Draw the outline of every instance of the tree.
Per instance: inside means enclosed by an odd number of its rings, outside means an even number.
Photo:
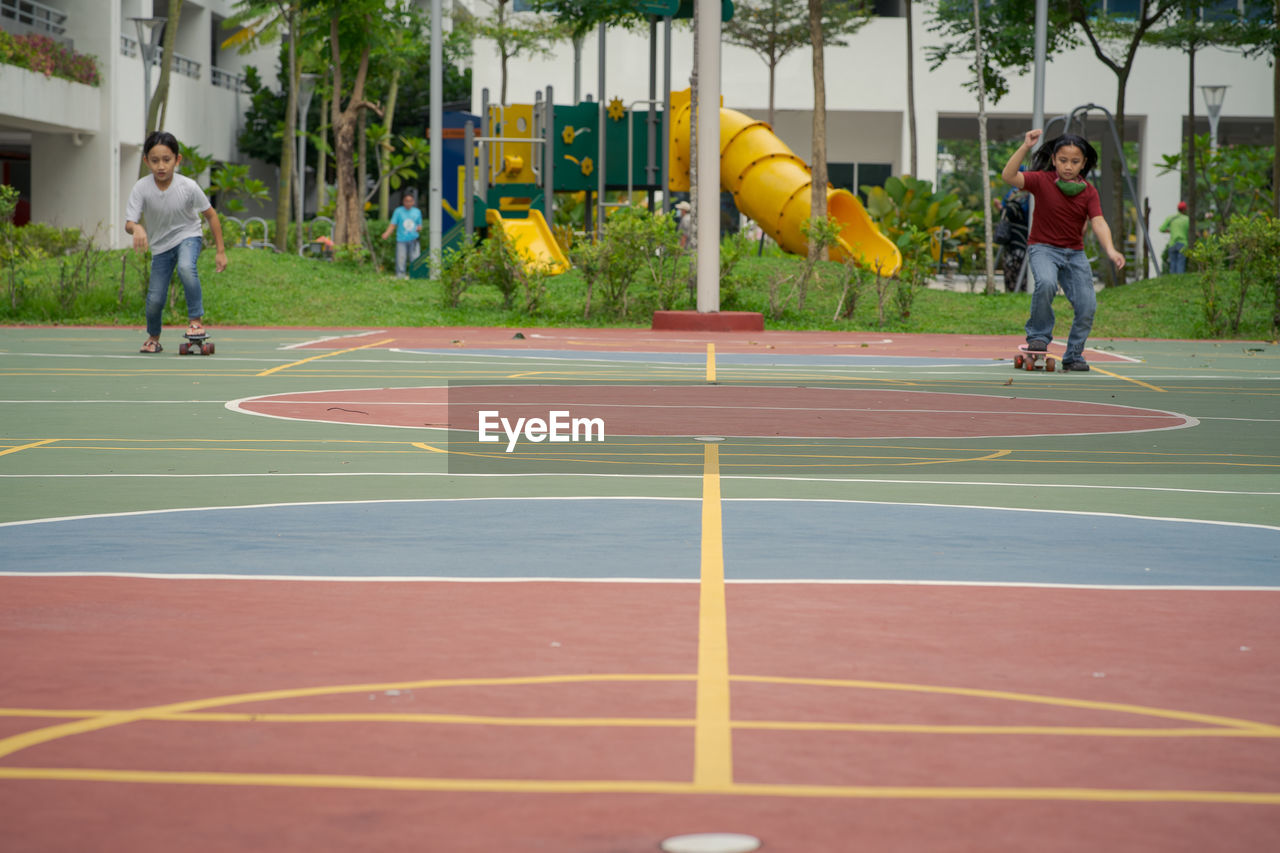
[[[983,56],[981,64],[981,85],[993,106],[1009,93],[1009,76],[1024,76],[1032,67],[1034,60],[1034,32],[1035,0],[984,0],[980,22]],[[973,57],[975,19],[971,0],[938,0],[931,23],[927,29],[939,36],[941,43],[926,50],[932,72],[952,57]],[[1051,2],[1048,9],[1047,52],[1049,56],[1080,44],[1064,4]],[[979,84],[978,69],[974,67],[974,76],[964,84],[975,93]]]
[[[168,14],[163,33],[161,72],[155,93],[149,101],[144,138],[163,126],[167,107],[170,81],[178,29],[183,0],[168,0]],[[140,164],[139,176],[143,177],[150,172],[144,159]]]
[[[982,21],[980,0],[972,0],[974,17],[975,69],[978,103],[979,145],[982,175],[990,174],[985,98],[984,76],[981,72],[983,65]],[[994,293],[994,262],[991,236],[992,226],[991,181],[983,180],[983,193],[985,260],[986,285],[985,292],[989,295]]]
[[[1124,154],[1127,82],[1139,49],[1147,33],[1169,18],[1185,0],[1138,0],[1139,8],[1133,17],[1097,13],[1096,3],[1091,0],[1068,0],[1067,4],[1072,21],[1083,31],[1097,58],[1113,72],[1117,79],[1117,93],[1113,113],[1120,149],[1111,157],[1112,183],[1115,188],[1112,227],[1119,230],[1122,241],[1126,230],[1126,222],[1123,192],[1117,190],[1121,186],[1122,160]],[[1123,283],[1123,271],[1119,280]]]
[[[1280,153],[1280,25],[1280,0],[1271,0],[1268,8],[1263,7],[1265,0],[1249,0],[1245,14],[1236,17],[1229,37],[1232,43],[1241,48],[1247,57],[1269,56],[1273,72],[1273,108],[1272,113],[1273,135],[1273,150]],[[1280,160],[1274,160],[1272,168],[1272,215],[1280,219]]]
[[[355,155],[356,131],[360,117],[367,108],[382,117],[382,107],[366,99],[365,92],[373,44],[380,33],[377,26],[385,6],[381,0],[329,0],[328,19],[328,39],[333,80],[330,108],[337,184],[337,191],[334,221],[334,242],[340,246],[357,247],[362,245],[364,237],[363,193],[357,183]],[[344,106],[344,49],[357,51],[358,57],[350,89]]]
[[[552,43],[566,35],[568,29],[553,18],[538,16],[515,17],[511,8],[512,0],[486,0],[492,10],[490,15],[483,18],[468,14],[457,21],[456,25],[473,38],[482,38],[493,42],[498,51],[501,68],[499,102],[504,107],[507,103],[508,67],[510,60],[523,55],[546,55],[550,53]]]
[[[1188,62],[1187,109],[1188,119],[1183,138],[1187,153],[1187,167],[1182,176],[1183,196],[1187,203],[1190,222],[1189,242],[1195,244],[1198,216],[1198,186],[1194,165],[1199,161],[1196,150],[1197,140],[1195,129],[1196,103],[1196,53],[1201,49],[1226,43],[1228,39],[1226,22],[1202,21],[1203,11],[1216,0],[1184,0],[1180,15],[1168,26],[1148,33],[1147,42],[1156,46],[1181,50],[1187,52]]]
[[[279,142],[279,155],[280,177],[277,197],[275,246],[283,252],[287,247],[292,195],[294,191],[294,151],[296,143],[297,90],[299,79],[299,68],[297,56],[297,38],[302,13],[300,0],[238,0],[235,14],[226,22],[226,26],[241,26],[241,30],[227,40],[227,44],[236,45],[244,52],[259,44],[272,42],[281,36],[282,31],[287,31],[287,60],[282,87],[287,93],[284,115],[283,134]]]
[[[733,18],[724,26],[724,41],[749,49],[760,57],[768,68],[768,123],[772,126],[775,120],[775,90],[776,68],[789,53],[812,43],[809,21],[809,9],[790,0],[741,0],[735,3]],[[848,43],[842,38],[857,31],[867,21],[862,2],[837,2],[826,0],[820,11],[823,37],[827,45],[842,46]]]

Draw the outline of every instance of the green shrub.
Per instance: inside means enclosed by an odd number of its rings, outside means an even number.
[[[43,75],[47,78],[54,77],[96,87],[101,84],[94,56],[79,54],[49,37],[34,33],[15,37],[0,28],[0,64],[14,65]]]
[[[1201,270],[1202,310],[1210,335],[1239,332],[1251,291],[1258,291],[1265,295],[1272,308],[1272,335],[1280,328],[1280,220],[1264,216],[1233,216],[1222,234],[1202,236],[1186,254]]]

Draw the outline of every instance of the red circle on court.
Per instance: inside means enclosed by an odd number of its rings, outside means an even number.
[[[1163,430],[1196,425],[1196,419],[1177,413],[1107,404],[1061,400],[879,389],[687,385],[582,386],[578,385],[478,385],[472,386],[354,389],[291,393],[237,400],[227,404],[232,410],[277,418],[390,427],[477,430],[483,412],[494,412],[486,420],[530,418],[548,420],[555,411],[568,418],[601,419],[608,436],[694,436],[824,438],[944,438],[1090,434]]]

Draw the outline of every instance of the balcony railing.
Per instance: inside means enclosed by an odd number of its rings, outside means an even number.
[[[245,78],[243,74],[232,73],[216,67],[210,67],[212,85],[219,87],[242,93],[248,93],[249,91],[245,84]]]
[[[0,0],[0,18],[14,23],[5,27],[16,35],[34,32],[49,36],[60,41],[65,41],[67,13],[33,0]]]
[[[198,80],[201,75],[201,63],[174,52],[174,58],[173,71]],[[139,53],[138,40],[122,33],[120,39],[120,50],[123,55],[133,58],[138,57]],[[161,62],[161,57],[158,53],[152,60],[152,66],[159,66]]]

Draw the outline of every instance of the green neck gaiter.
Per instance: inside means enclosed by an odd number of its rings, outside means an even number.
[[[1063,193],[1069,197],[1075,196],[1084,191],[1088,185],[1086,181],[1069,182],[1059,179],[1056,183],[1058,187]]]

